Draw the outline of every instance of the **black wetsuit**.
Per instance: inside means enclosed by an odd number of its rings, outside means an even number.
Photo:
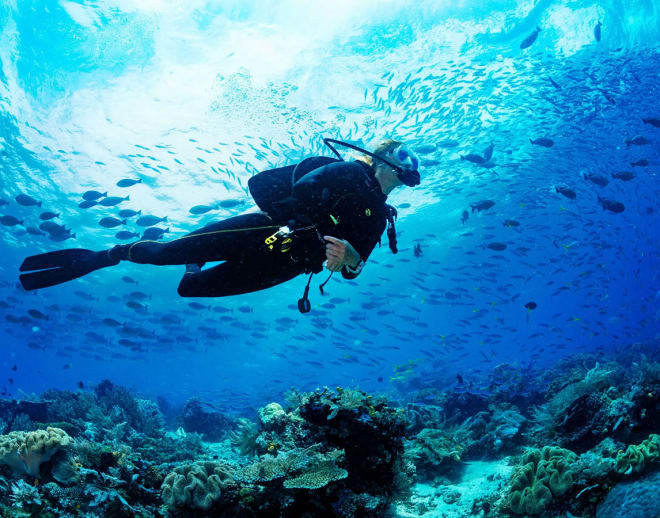
[[[197,272],[186,272],[178,288],[179,295],[189,297],[217,297],[257,291],[286,281],[302,273],[321,271],[326,257],[323,236],[328,235],[347,240],[366,261],[387,226],[387,213],[386,198],[374,176],[374,169],[362,161],[344,162],[325,157],[312,157],[296,165],[265,171],[251,178],[248,184],[252,195],[260,209],[265,212],[236,216],[207,226],[170,242],[140,241],[128,246],[128,259],[136,263],[162,265],[186,264],[225,261],[219,265]],[[264,241],[285,224],[296,232],[290,251],[281,253],[279,246],[269,251]],[[342,275],[346,278],[356,277],[343,268]]]

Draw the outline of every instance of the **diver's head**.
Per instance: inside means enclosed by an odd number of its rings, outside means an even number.
[[[373,152],[376,158],[366,156],[362,159],[371,165],[374,169],[382,190],[384,194],[389,194],[393,189],[402,185],[415,186],[420,183],[420,177],[418,171],[419,163],[419,159],[416,154],[401,142],[391,139],[386,139],[377,145]]]

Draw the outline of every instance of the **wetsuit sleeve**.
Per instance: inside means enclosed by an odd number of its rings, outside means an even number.
[[[341,274],[344,279],[351,280],[356,278],[361,272],[361,271],[356,273],[352,273],[347,270],[344,266],[341,271]]]

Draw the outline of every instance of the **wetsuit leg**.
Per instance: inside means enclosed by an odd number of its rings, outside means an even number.
[[[129,246],[127,259],[135,263],[159,265],[177,265],[225,260],[242,255],[253,250],[255,251],[264,244],[264,240],[278,228],[265,213],[255,213],[237,216],[206,226],[182,237],[168,242],[150,241],[139,241]]]
[[[292,279],[304,271],[301,266],[291,261],[289,254],[264,251],[242,259],[233,259],[208,269],[195,273],[186,273],[182,279],[178,288],[179,295],[186,297],[219,297],[247,293],[262,290]]]

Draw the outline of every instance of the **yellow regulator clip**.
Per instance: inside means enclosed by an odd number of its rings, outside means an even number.
[[[285,253],[289,251],[292,244],[291,231],[288,226],[283,226],[278,229],[278,231],[273,234],[265,239],[265,243],[268,249],[269,250],[273,250],[278,242],[280,240],[279,247],[281,252]]]

